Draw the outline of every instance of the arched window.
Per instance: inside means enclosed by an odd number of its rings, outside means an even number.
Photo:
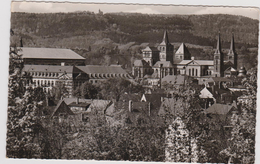
[[[191,76],[191,69],[189,69],[189,76]]]
[[[195,76],[198,76],[198,70],[196,68],[195,72]]]
[[[192,76],[194,76],[194,68],[192,68]]]

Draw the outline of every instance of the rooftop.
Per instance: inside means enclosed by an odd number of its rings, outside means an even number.
[[[121,66],[121,65],[104,66],[98,65],[87,65],[85,66],[77,66],[79,69],[88,74],[91,73],[102,73],[106,74],[108,73],[123,74],[127,74],[127,73]]]
[[[26,58],[43,59],[81,59],[83,60],[86,59],[73,51],[69,49],[51,48],[39,48],[25,47],[21,47],[22,51],[19,52],[22,54],[22,58]]]
[[[73,73],[78,73],[83,72],[76,67],[72,66],[67,66],[51,65],[24,65],[23,71],[28,72],[53,72],[58,73],[65,72],[70,73],[75,72]]]

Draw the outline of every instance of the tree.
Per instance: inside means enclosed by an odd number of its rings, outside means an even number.
[[[246,78],[241,81],[247,88],[247,93],[238,98],[238,104],[240,107],[241,113],[233,113],[231,120],[231,124],[233,127],[231,132],[231,136],[228,140],[228,147],[219,153],[225,157],[228,157],[228,163],[232,162],[235,163],[254,163],[255,153],[255,137],[256,115],[256,105],[257,83],[257,67],[251,69],[248,73]]]
[[[107,80],[103,82],[102,82],[100,86],[101,90],[102,97],[106,99],[113,99],[118,102],[121,96],[121,95],[130,93],[133,90],[137,90],[133,88],[136,86],[129,81],[129,80],[122,78],[111,78]]]
[[[42,107],[43,98],[36,95],[34,95],[36,91],[29,85],[26,86],[26,81],[31,79],[30,77],[22,73],[23,64],[21,58],[18,54],[19,49],[12,47],[10,51],[9,70],[8,98],[7,123],[6,151],[7,157],[18,158],[41,158],[41,148],[37,140],[37,139],[42,128],[40,122],[41,117],[40,115],[40,111]]]
[[[67,89],[65,84],[61,82],[57,82],[56,84],[57,85],[53,87],[51,91],[51,96],[53,96],[56,101],[61,100],[59,99],[67,97],[69,96],[69,92],[68,89]]]
[[[98,88],[100,87],[96,86],[89,82],[87,82],[83,83],[80,87],[80,94],[82,98],[89,99],[94,99],[98,98],[98,94],[100,89]]]

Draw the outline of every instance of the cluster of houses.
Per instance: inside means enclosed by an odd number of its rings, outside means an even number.
[[[238,97],[242,95],[245,89],[241,83],[241,81],[246,75],[245,67],[237,68],[237,56],[234,46],[234,36],[232,35],[230,50],[227,55],[229,60],[225,61],[221,48],[220,34],[218,40],[216,49],[214,55],[214,60],[195,60],[184,43],[181,44],[178,50],[174,53],[174,47],[169,41],[167,31],[165,31],[162,42],[156,47],[148,46],[142,50],[143,59],[134,61],[131,74],[118,65],[103,66],[99,65],[84,65],[86,59],[69,49],[49,48],[37,48],[21,47],[19,52],[22,56],[24,64],[23,73],[32,79],[28,82],[35,86],[42,86],[45,92],[50,92],[51,89],[59,83],[63,83],[69,92],[69,96],[60,100],[51,113],[51,118],[57,118],[61,121],[70,117],[75,121],[72,124],[76,126],[75,120],[86,123],[91,121],[91,113],[96,112],[104,116],[111,125],[122,124],[126,124],[139,125],[146,122],[148,118],[164,117],[167,114],[166,107],[172,115],[181,114],[185,111],[182,106],[178,106],[178,100],[174,99],[171,92],[179,87],[189,84],[199,86],[200,90],[200,98],[201,102],[197,105],[208,115],[213,115],[217,117],[225,118],[229,117],[237,109],[236,102]],[[111,100],[87,99],[80,99],[76,97],[72,97],[72,90],[87,81],[96,84],[107,79],[117,77],[125,78],[133,81],[136,79],[142,79],[142,85],[148,89],[143,95],[131,94],[125,94],[117,103]],[[228,123],[224,125],[228,126]]]

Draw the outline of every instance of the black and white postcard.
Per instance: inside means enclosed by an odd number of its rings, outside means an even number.
[[[259,19],[259,8],[253,7],[167,5],[152,4],[96,3],[13,1],[11,5],[8,92],[8,100],[6,128],[6,157],[13,159],[53,159],[73,160],[165,162],[201,163],[255,163],[256,128]]]

